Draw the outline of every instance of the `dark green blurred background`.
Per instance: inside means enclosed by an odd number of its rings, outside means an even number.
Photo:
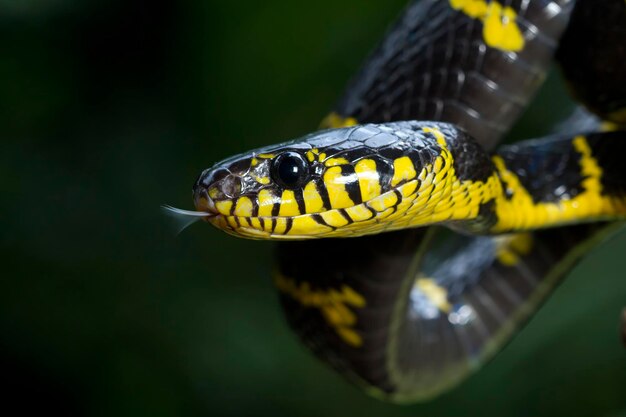
[[[201,0],[165,1],[113,0],[0,0],[0,167],[1,201],[0,374],[3,381],[2,409],[18,406],[24,416],[40,410],[90,416],[433,416],[626,416],[626,352],[618,339],[618,312],[626,303],[626,282],[624,278],[626,234],[620,235],[588,256],[520,335],[492,363],[453,392],[427,404],[404,407],[385,404],[365,396],[311,357],[286,328],[270,280],[271,244],[234,239],[198,223],[176,237],[158,208],[163,202],[191,209],[190,188],[199,171],[225,156],[311,131],[342,90],[345,82],[403,5],[405,0],[362,2],[357,0],[302,2],[280,0],[224,2]],[[546,133],[552,119],[567,113],[569,105],[555,76],[517,130],[516,137]]]

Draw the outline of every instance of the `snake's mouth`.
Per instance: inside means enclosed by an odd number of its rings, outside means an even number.
[[[194,205],[197,211],[197,212],[201,212],[206,213],[206,217],[208,218],[220,215],[219,211],[217,210],[214,202],[212,198],[208,194],[206,189],[202,187],[195,187],[193,194]]]

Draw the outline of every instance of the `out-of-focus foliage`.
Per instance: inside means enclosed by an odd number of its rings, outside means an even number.
[[[306,133],[314,128],[366,54],[404,4],[402,0],[370,2],[321,0],[316,2],[183,0],[178,2],[129,0],[0,0],[0,178],[1,202],[0,345],[3,385],[2,408],[19,407],[23,416],[42,409],[49,414],[100,416],[191,416],[195,415],[290,416],[553,416],[622,415],[626,406],[626,354],[618,339],[619,312],[626,303],[625,259],[626,239],[623,235],[592,252],[525,329],[491,364],[456,390],[428,404],[400,407],[378,402],[350,386],[305,351],[284,324],[269,277],[271,266],[271,244],[234,239],[200,224],[175,237],[157,208],[164,202],[190,209],[190,188],[197,174],[215,161],[236,152]],[[561,82],[552,80],[517,130],[515,138],[546,133],[554,117],[568,113]]]

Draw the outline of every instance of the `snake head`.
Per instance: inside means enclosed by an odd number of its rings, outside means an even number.
[[[312,147],[304,142],[294,141],[252,151],[246,154],[241,154],[218,163],[213,167],[202,172],[193,188],[194,205],[198,211],[212,213],[205,220],[230,233],[252,238],[271,237],[271,225],[279,223],[281,217],[299,215],[294,205],[305,211],[303,192],[308,182],[319,180],[325,169],[316,156],[315,160],[307,158],[307,154],[312,155]]]
[[[443,187],[446,171],[452,168],[452,160],[446,144],[446,138],[458,136],[459,132],[449,125],[432,122],[399,122],[379,125],[366,125],[320,131],[293,141],[255,150],[224,160],[201,174],[193,188],[194,203],[198,211],[211,213],[205,220],[230,234],[255,239],[303,239],[334,236],[356,236],[407,227],[407,213],[417,216],[430,214],[438,200],[431,200],[428,195],[433,194],[444,200],[452,187]]]

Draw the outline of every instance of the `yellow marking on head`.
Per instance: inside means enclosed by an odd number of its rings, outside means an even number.
[[[504,7],[496,1],[487,2],[484,0],[449,0],[451,7],[465,14],[470,18],[480,20],[483,24],[483,39],[488,46],[505,51],[516,52],[521,51],[525,45],[525,40],[520,28],[516,21],[517,17],[515,10],[508,6]]]
[[[263,222],[262,223],[263,227],[263,231],[268,232],[266,233],[271,233],[272,231],[273,224],[272,219],[265,218]]]
[[[324,161],[325,166],[329,167],[343,165],[347,165],[350,163],[349,162],[346,158],[342,157],[338,157],[336,158],[330,158]]]
[[[320,125],[320,129],[336,128],[349,127],[358,124],[357,119],[350,117],[344,117],[334,112],[332,112],[323,119]]]
[[[257,166],[259,162],[257,158],[253,157],[251,160],[251,166]]]
[[[215,206],[218,212],[223,215],[230,215],[232,208],[233,202],[230,200],[221,200],[223,201],[219,201],[215,202]]]
[[[315,221],[311,216],[304,215],[302,216],[298,216],[293,218],[293,222],[291,230],[288,233],[288,235],[301,236],[315,234],[321,234],[330,232],[332,229]]]
[[[399,190],[402,194],[405,199],[415,193],[415,192],[417,188],[418,182],[417,180],[413,180],[406,183],[399,187]]]
[[[236,229],[238,229],[239,226],[234,216],[227,216],[226,219],[231,228]]]
[[[364,204],[360,204],[355,206],[351,207],[345,209],[347,213],[354,222],[359,222],[371,219],[374,215]]]
[[[284,190],[282,194],[279,212],[279,216],[284,217],[293,217],[301,214],[296,200],[295,195],[293,190]]]
[[[253,174],[253,178],[259,183],[263,185],[266,185],[270,183],[270,178],[268,177],[260,177],[256,175]]]
[[[262,189],[258,194],[257,198],[258,206],[259,206],[258,215],[260,217],[267,217],[271,216],[274,205],[280,201],[272,192],[267,189]]]
[[[253,209],[252,201],[247,196],[243,196],[238,198],[236,202],[234,213],[235,216],[244,217],[252,217],[252,207]]]
[[[216,199],[219,197],[220,193],[219,189],[215,186],[211,186],[209,189],[208,194],[210,198],[215,200]]]
[[[383,220],[388,218],[389,217],[393,214],[397,213],[394,209],[394,207],[390,207],[388,208],[387,208],[383,211],[378,213],[375,219],[373,219],[371,220],[378,221]]]
[[[393,167],[394,165],[394,173],[393,177],[391,181],[391,186],[395,187],[396,185],[405,180],[410,180],[416,177],[417,174],[414,167],[413,162],[408,156],[404,156],[394,160]]]
[[[305,203],[305,208],[307,213],[316,213],[320,212],[324,210],[324,204],[320,194],[314,181],[310,181],[305,187],[303,191],[303,196]]]
[[[264,159],[271,159],[275,157],[275,154],[271,153],[266,153],[264,154],[259,154],[255,155],[259,158]]]
[[[328,210],[330,211],[325,211],[320,214],[324,221],[326,223],[331,226],[336,227],[340,227],[344,226],[348,224],[348,220],[340,213],[336,210]]]
[[[447,143],[445,139],[445,136],[438,127],[423,127],[422,130],[423,132],[432,134],[436,139],[438,144],[444,148],[447,148]]]
[[[424,132],[433,134],[441,148],[440,153],[431,164],[424,167],[418,177],[419,181],[419,187],[415,196],[411,200],[411,204],[406,210],[409,221],[403,221],[404,225],[415,226],[453,220],[459,220],[477,218],[481,204],[491,200],[501,195],[501,185],[499,179],[495,174],[489,177],[486,182],[468,180],[462,181],[457,178],[453,164],[453,157],[449,150],[443,133],[438,128],[424,128]],[[407,188],[406,192],[415,191]]]
[[[306,152],[307,159],[311,162],[323,162],[326,157],[326,153],[320,153],[318,148],[314,148],[311,150]],[[340,165],[337,163],[333,165]],[[348,163],[347,161],[346,159],[346,163]],[[329,166],[331,165],[326,165]]]
[[[533,237],[531,233],[516,233],[518,234],[499,236],[495,238],[496,246],[496,256],[500,263],[506,266],[514,266],[518,264],[522,256],[529,254],[533,247]]]
[[[274,218],[276,225],[273,231],[273,234],[278,235],[284,235],[287,230],[287,218],[281,217]]]
[[[447,289],[437,284],[436,281],[430,278],[418,278],[414,284],[426,297],[429,301],[441,311],[445,313],[451,312],[452,306],[448,300],[448,293]]]
[[[393,207],[397,202],[398,198],[394,192],[387,192],[378,197],[373,199],[368,202],[368,205],[379,213],[384,211],[389,208]]]
[[[348,177],[344,177],[341,173],[341,167],[335,166],[327,169],[323,176],[324,184],[328,193],[330,202],[333,209],[346,208],[354,205],[354,202],[350,198],[346,190],[345,183],[351,179]]]
[[[275,273],[274,280],[275,285],[280,292],[284,293],[305,307],[319,309],[328,325],[332,327],[344,342],[353,347],[360,347],[362,344],[362,337],[353,328],[358,319],[352,309],[362,308],[366,306],[366,300],[349,286],[343,285],[338,289],[318,290],[313,290],[308,282],[297,283],[294,279],[286,277],[279,273]]]
[[[260,219],[256,217],[252,217],[248,220],[250,220],[250,225],[254,228],[260,230],[262,230],[263,229]]]
[[[356,163],[354,169],[359,181],[359,185],[363,202],[379,196],[381,193],[380,177],[376,167],[376,162],[371,159],[362,159]]]

